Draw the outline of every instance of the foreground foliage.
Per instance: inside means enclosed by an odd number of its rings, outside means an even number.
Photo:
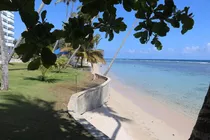
[[[139,20],[139,24],[135,28],[136,33],[133,35],[140,40],[140,43],[144,44],[150,41],[157,49],[162,50],[162,45],[159,38],[167,35],[171,27],[176,28],[182,28],[181,34],[185,34],[189,30],[193,29],[194,22],[193,18],[193,14],[189,12],[189,7],[186,7],[182,10],[178,10],[175,5],[173,0],[166,0],[162,3],[157,0],[117,0],[113,1],[107,0],[80,0],[82,5],[81,12],[89,16],[89,24],[83,16],[78,16],[73,18],[69,18],[68,22],[64,24],[64,30],[57,30],[51,31],[54,27],[53,24],[46,22],[46,11],[43,11],[39,19],[38,13],[34,9],[34,0],[21,0],[23,1],[15,0],[12,1],[8,0],[4,0],[0,2],[0,10],[19,11],[22,21],[26,24],[27,31],[23,32],[22,35],[27,41],[16,49],[17,54],[20,55],[23,62],[28,62],[31,58],[39,56],[41,60],[45,67],[48,67],[55,64],[56,58],[54,54],[45,47],[55,42],[58,38],[65,38],[66,43],[71,43],[74,49],[81,45],[91,41],[93,37],[95,30],[99,30],[100,32],[104,32],[109,41],[113,40],[115,33],[119,33],[126,30],[127,26],[124,22],[124,17],[117,17],[116,10],[118,5],[123,7],[125,11],[129,12],[133,11],[136,13],[135,16]],[[42,0],[46,4],[50,4],[52,0]],[[96,18],[94,23],[90,24],[92,18]],[[97,15],[102,15],[102,17],[97,17]]]

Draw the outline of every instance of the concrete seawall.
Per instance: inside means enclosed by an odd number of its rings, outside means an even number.
[[[97,78],[101,78],[105,80],[106,81],[102,84],[96,87],[88,89],[84,91],[82,91],[72,95],[68,104],[68,110],[77,114],[82,114],[86,112],[97,108],[102,106],[102,105],[108,101],[109,96],[108,92],[109,86],[109,84],[111,80],[110,78],[97,74],[96,73]]]

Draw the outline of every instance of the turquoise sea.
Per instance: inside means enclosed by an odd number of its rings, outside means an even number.
[[[180,111],[193,118],[197,118],[196,117],[201,107],[209,85],[210,81],[210,61],[202,60],[143,60],[117,59],[114,64],[110,72],[116,76],[118,80],[125,84],[134,88],[138,91],[144,91],[143,93],[148,95],[160,101],[170,105],[176,109]],[[110,61],[111,60],[107,60],[107,65],[109,65]],[[107,66],[103,66],[103,72],[106,68]],[[140,95],[143,92],[139,92]]]

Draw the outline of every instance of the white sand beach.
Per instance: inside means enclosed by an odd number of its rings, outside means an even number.
[[[144,96],[139,94],[133,89],[113,79],[111,85],[109,92],[110,98],[107,104],[100,108],[83,114],[83,117],[93,125],[104,133],[112,139],[123,140],[184,140],[188,139],[195,122],[185,115],[175,111],[171,108],[149,97]],[[94,70],[98,72],[97,66]]]

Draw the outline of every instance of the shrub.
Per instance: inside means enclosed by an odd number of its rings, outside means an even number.
[[[62,56],[58,58],[56,62],[55,66],[58,72],[62,72],[60,71],[65,68],[66,62],[67,64],[68,58],[66,56]]]

